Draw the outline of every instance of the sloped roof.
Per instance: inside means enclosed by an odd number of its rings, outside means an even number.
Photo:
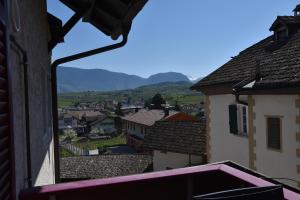
[[[79,119],[82,119],[83,116],[88,117],[97,117],[101,116],[105,117],[105,114],[102,113],[98,111],[92,111],[87,110],[83,111],[71,111],[68,113],[75,117]]]
[[[159,110],[155,109],[151,110],[143,109],[136,113],[130,114],[124,117],[121,118],[124,120],[141,124],[148,126],[152,126],[156,121],[163,119],[165,119],[179,112],[175,111],[169,111],[169,115],[165,117],[165,113],[164,110]]]
[[[206,136],[205,123],[201,122],[188,122],[160,121],[155,123],[155,125],[149,130],[149,134],[145,135],[144,145],[147,149],[168,151],[186,154],[190,154],[201,155],[206,153]]]
[[[148,155],[138,154],[123,154],[119,155],[111,155],[89,156],[65,157],[60,159],[60,175],[62,179],[91,179],[121,176],[132,174],[137,174],[145,172],[152,162],[152,156]]]
[[[91,122],[90,125],[92,126],[97,124],[101,124],[102,122],[106,120],[110,120],[114,122],[114,119],[106,116],[101,116],[100,118],[95,121]]]
[[[290,36],[288,40],[283,43],[278,43],[273,40],[273,36],[268,37],[248,48],[243,51],[237,56],[232,59],[200,81],[193,86],[192,89],[200,90],[208,86],[216,86],[224,84],[231,84],[233,85],[246,80],[254,80],[258,68],[262,80],[255,82],[253,88],[284,87],[299,87],[300,83],[300,30],[298,29],[295,33]]]
[[[167,121],[176,121],[181,122],[186,121],[191,122],[195,121],[194,122],[198,121],[198,120],[196,117],[186,114],[182,112],[178,112],[180,113],[177,113],[165,119],[162,120]]]
[[[276,24],[281,23],[287,26],[292,26],[299,25],[300,23],[300,16],[278,16],[277,18],[272,25],[269,30],[274,30],[274,28],[278,25]]]

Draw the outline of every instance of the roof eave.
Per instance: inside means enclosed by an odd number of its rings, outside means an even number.
[[[299,94],[300,92],[300,88],[299,86],[293,87],[275,87],[270,84],[268,85],[264,85],[259,87],[249,88],[240,88],[238,91],[239,94],[246,95],[250,95],[254,94],[258,95],[262,94],[261,95],[271,94],[270,95],[274,94],[278,95],[283,94]]]

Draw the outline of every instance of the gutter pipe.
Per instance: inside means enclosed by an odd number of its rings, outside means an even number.
[[[21,52],[23,60],[22,59],[22,63],[24,67],[23,74],[24,78],[25,100],[25,122],[26,126],[25,135],[26,148],[27,164],[27,178],[26,180],[29,188],[31,188],[33,184],[32,185],[31,157],[31,145],[30,128],[30,124],[29,105],[28,84],[28,58],[27,53],[22,47],[16,40],[14,36],[10,35],[10,40],[15,47]]]
[[[239,87],[240,89],[241,85],[246,85],[244,84],[249,83],[249,80],[246,79],[234,85],[232,90],[232,94],[235,95],[235,99],[237,103],[248,106],[248,103],[244,101],[240,100]]]
[[[240,104],[248,106],[248,103],[244,101],[240,100],[240,95],[238,91],[239,90],[233,89],[233,93],[235,96],[236,102]]]

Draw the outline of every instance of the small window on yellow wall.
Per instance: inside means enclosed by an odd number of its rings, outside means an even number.
[[[281,150],[281,118],[279,117],[267,117],[267,146],[269,149],[280,150]]]

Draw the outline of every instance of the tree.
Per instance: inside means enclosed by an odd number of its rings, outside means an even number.
[[[167,102],[162,98],[161,94],[157,93],[152,99],[151,101],[151,105],[152,109],[162,109],[162,104],[164,104]]]
[[[119,116],[124,116],[124,114],[121,108],[122,108],[122,105],[119,101],[116,107],[115,114]]]
[[[77,137],[77,133],[72,129],[67,129],[63,131],[64,133],[65,139],[71,141],[75,138]]]
[[[149,100],[146,100],[144,104],[144,108],[146,108],[150,109],[151,107],[151,102],[150,104],[151,100],[152,99],[147,99]]]

